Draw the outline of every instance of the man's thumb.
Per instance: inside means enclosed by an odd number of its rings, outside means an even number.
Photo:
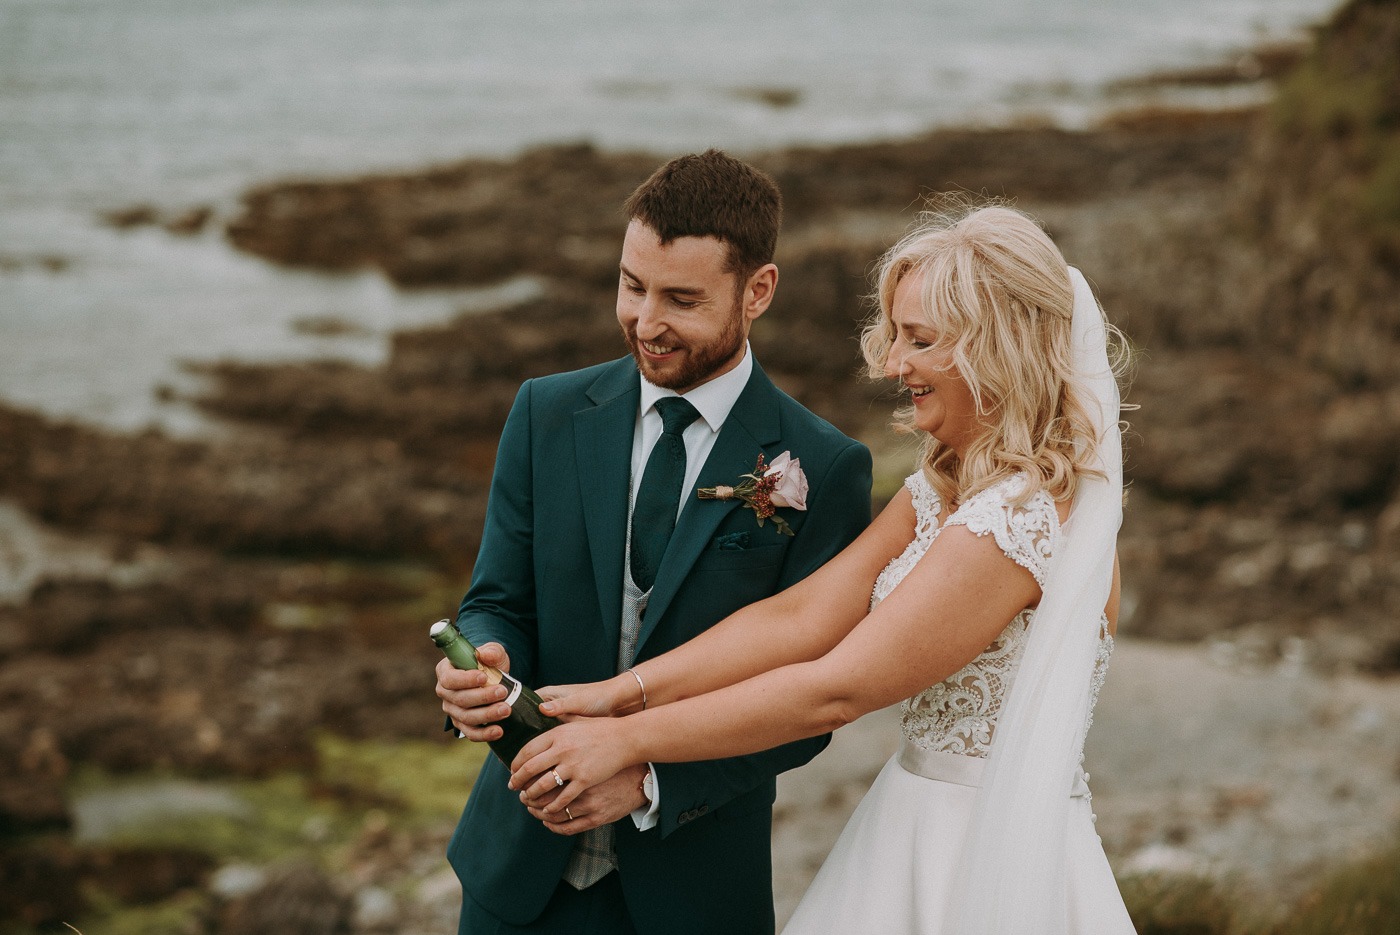
[[[509,658],[503,647],[499,643],[491,642],[478,647],[476,651],[476,657],[481,664],[495,667],[504,671],[509,671]]]

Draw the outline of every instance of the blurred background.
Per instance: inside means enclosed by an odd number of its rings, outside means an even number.
[[[668,156],[719,145],[771,171],[787,199],[778,300],[754,331],[755,353],[782,387],[876,451],[877,508],[912,469],[915,452],[888,431],[891,394],[858,378],[855,337],[873,260],[902,233],[927,195],[949,189],[1004,197],[1041,219],[1135,345],[1121,636],[1087,756],[1102,837],[1141,932],[1268,933],[1400,931],[1400,160],[1400,0],[1067,0],[970,5],[941,0],[640,2],[328,0],[0,0],[0,933],[424,933],[452,931],[461,891],[441,855],[483,752],[441,738],[427,625],[456,609],[475,556],[498,432],[520,380],[620,356],[613,306],[624,196]],[[779,918],[785,917],[899,734],[896,711],[845,728],[826,755],[782,779],[774,832]]]

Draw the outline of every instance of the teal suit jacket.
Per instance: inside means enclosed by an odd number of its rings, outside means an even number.
[[[615,675],[620,631],[632,440],[641,382],[631,358],[526,382],[519,391],[501,436],[479,556],[456,622],[475,645],[499,641],[510,654],[512,674],[533,686],[597,681]],[[676,648],[731,613],[803,578],[848,544],[870,522],[870,452],[786,396],[755,366],[697,479],[697,488],[734,483],[753,470],[760,451],[770,459],[787,449],[800,461],[810,483],[807,511],[782,510],[796,536],[782,536],[771,522],[760,528],[753,512],[736,501],[700,500],[690,491],[658,571],[639,635],[638,662]],[[615,823],[619,873],[629,910],[639,933],[770,933],[774,929],[770,836],[776,774],[807,762],[826,745],[826,735],[746,757],[657,766],[661,795],[659,827],[639,833],[629,817]],[[506,783],[508,773],[495,757],[487,757],[447,852],[468,896],[498,919],[521,926],[538,917],[561,877],[576,839],[551,833],[529,815]]]

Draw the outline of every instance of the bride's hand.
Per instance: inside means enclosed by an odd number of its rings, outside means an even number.
[[[615,678],[599,682],[553,686],[540,689],[538,694],[547,701],[541,707],[541,713],[567,721],[582,717],[606,717],[629,713],[629,709],[638,707],[640,702],[635,684],[630,678],[625,682]]]
[[[545,686],[538,689],[537,693],[542,700],[541,713],[565,722],[585,717],[604,717],[610,714],[606,707],[606,700],[600,692],[594,691],[591,683],[579,683],[554,686]],[[554,704],[578,695],[572,702],[564,702],[560,707]]]
[[[631,753],[626,730],[627,719],[589,718],[567,723],[541,734],[524,747],[513,761],[509,787],[522,792],[522,800],[528,805],[544,802],[542,809],[548,816],[561,814],[581,794],[626,768],[643,762]]]

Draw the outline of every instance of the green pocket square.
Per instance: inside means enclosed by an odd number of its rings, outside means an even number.
[[[749,532],[739,531],[718,535],[713,539],[712,544],[715,549],[723,551],[739,551],[749,548],[751,544],[751,538]]]

